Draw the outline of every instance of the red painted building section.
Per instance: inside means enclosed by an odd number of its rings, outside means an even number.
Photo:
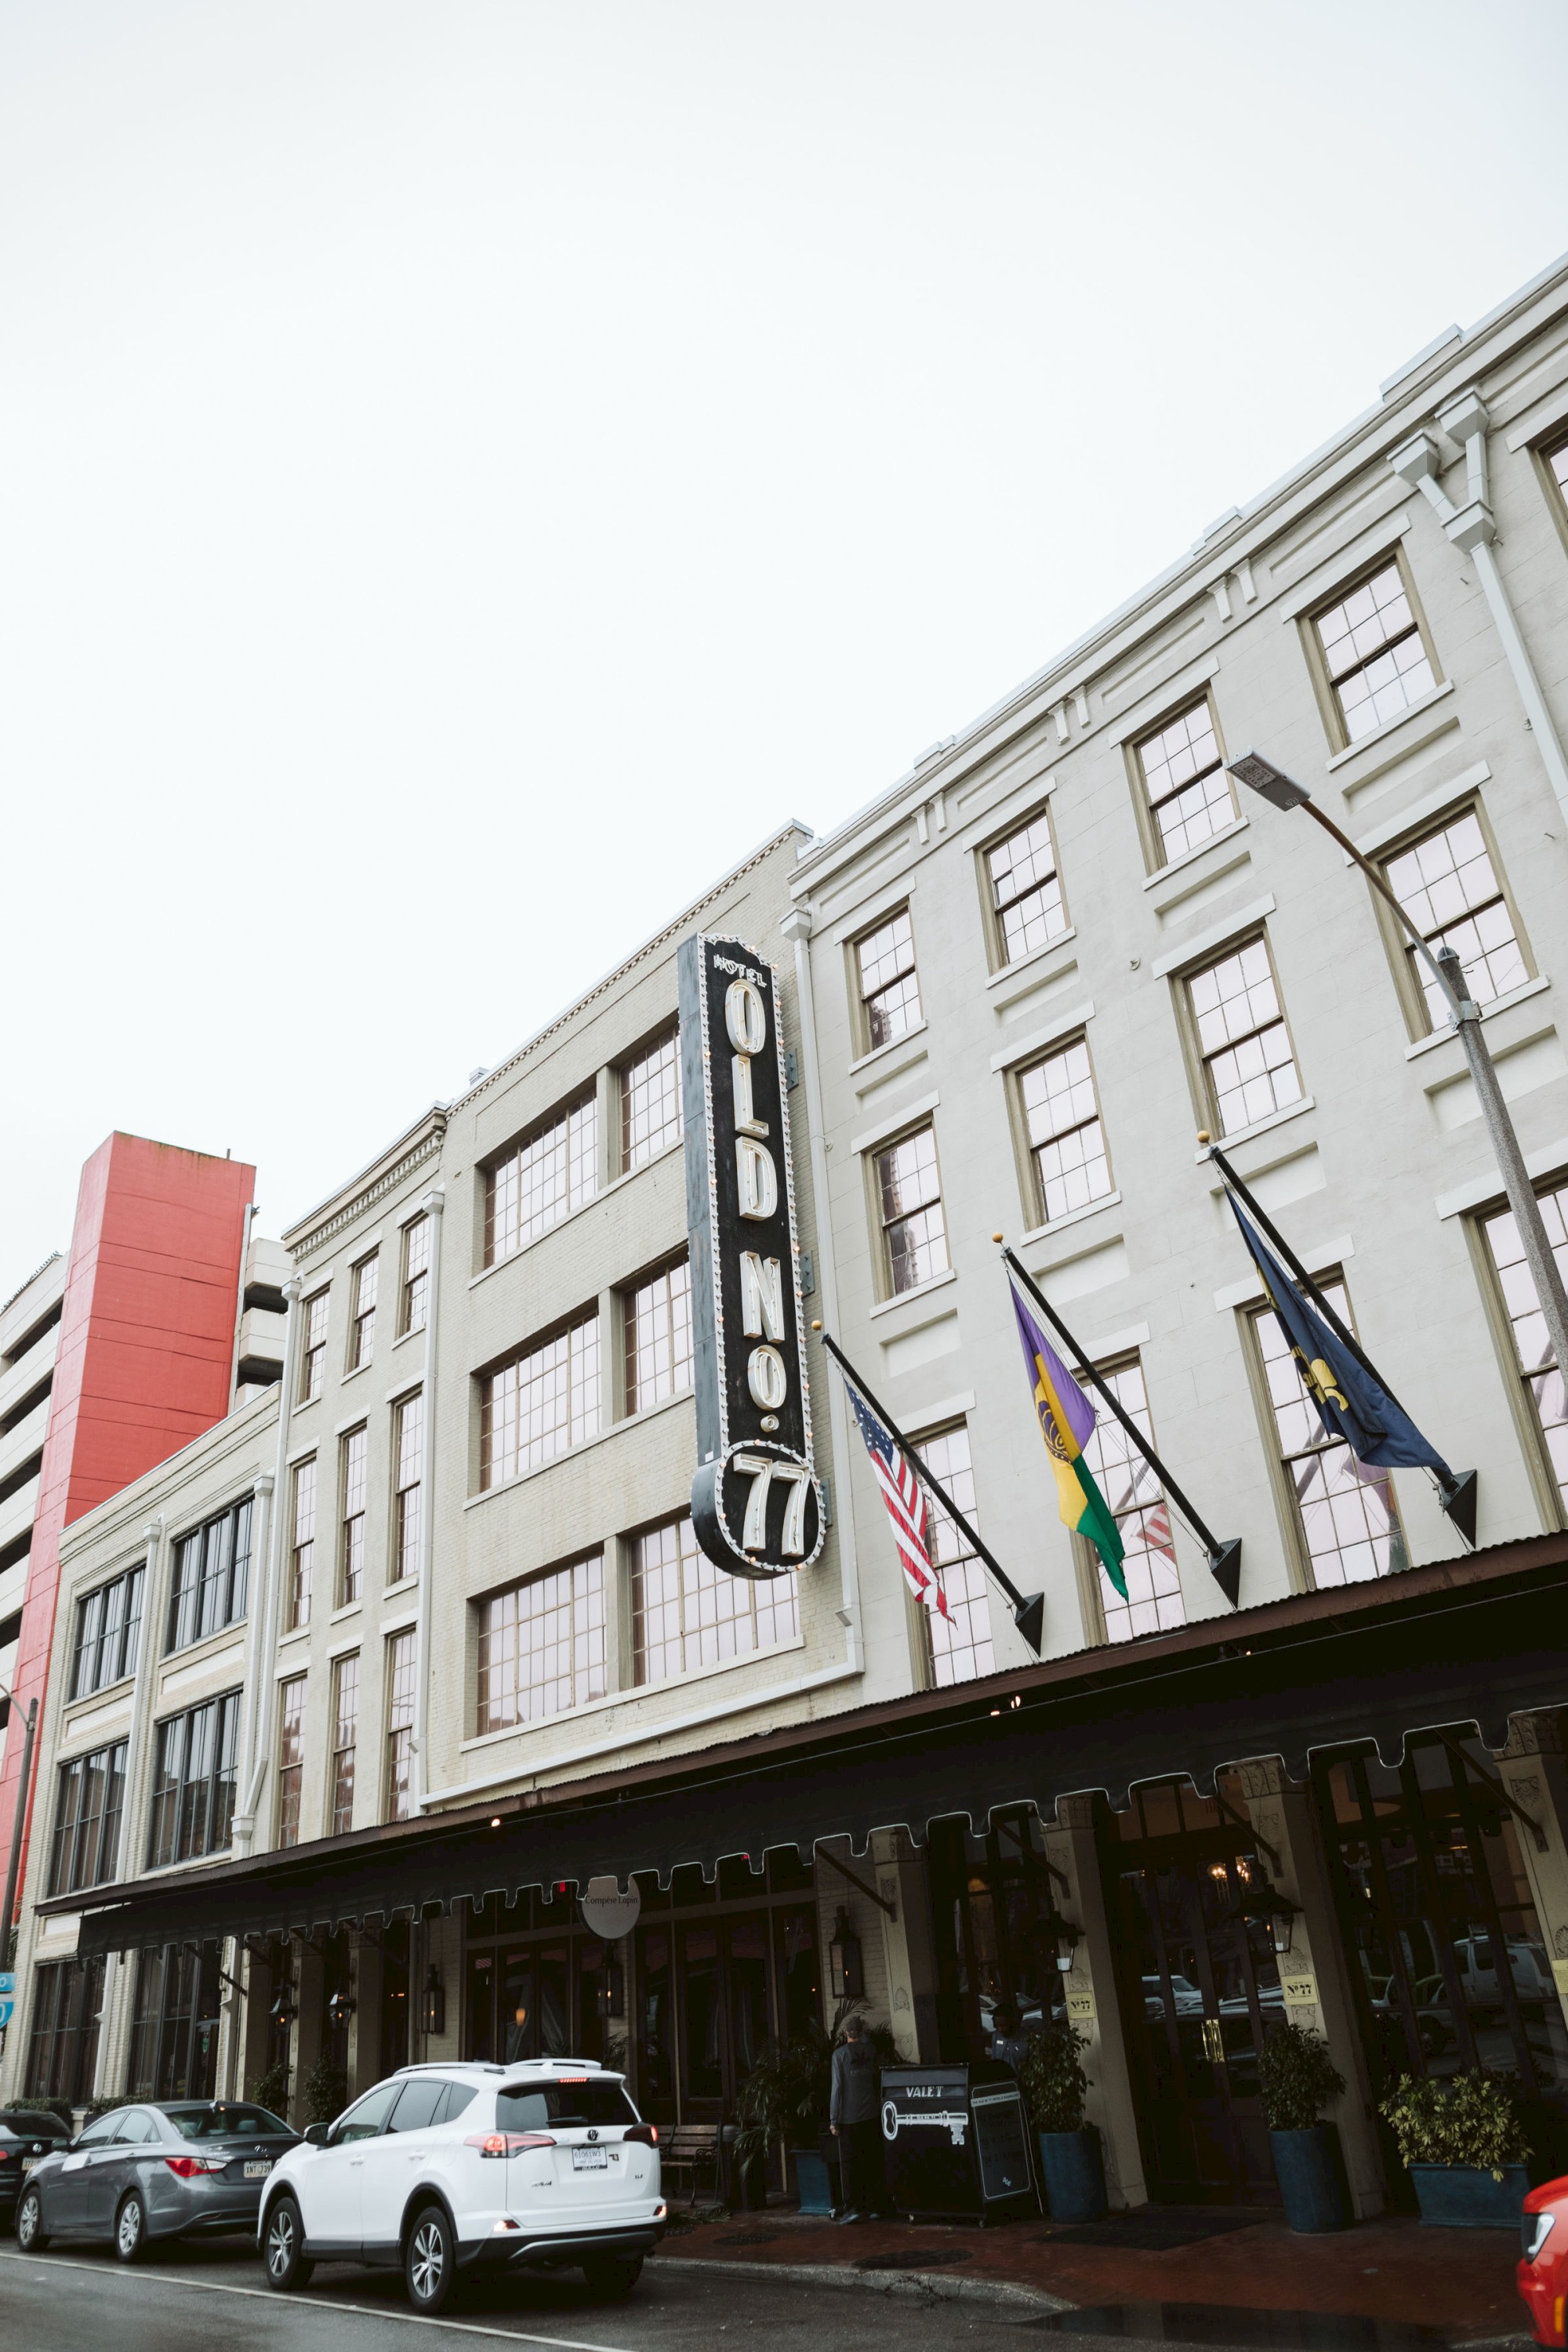
[[[184,1447],[227,1413],[246,1206],[252,1199],[255,1170],[246,1165],[116,1132],[85,1163],[79,1189],[13,1685],[11,1724],[0,1780],[0,1885],[11,1845],[26,1707],[36,1695],[42,1721],[58,1597],[62,1528]],[[140,1639],[155,1640],[155,1628],[144,1618]]]

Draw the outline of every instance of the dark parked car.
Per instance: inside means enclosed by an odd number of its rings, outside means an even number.
[[[83,2236],[111,2242],[120,2261],[138,2262],[155,2241],[226,2232],[255,2232],[263,2186],[277,2159],[298,2143],[299,2135],[269,2111],[244,2102],[174,2101],[130,2105],[97,2118],[77,2137],[45,2156],[30,2171],[16,2212],[16,2237],[22,2251],[42,2251],[55,2236]]]
[[[70,2138],[72,2126],[52,2112],[0,2109],[0,2223],[10,2222],[15,2213],[26,2179],[40,2159]]]

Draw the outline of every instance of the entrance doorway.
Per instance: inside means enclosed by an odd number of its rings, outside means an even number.
[[[1152,2198],[1163,2201],[1277,2202],[1278,2196],[1258,2083],[1258,2063],[1266,2027],[1285,2014],[1278,1966],[1267,1931],[1241,1919],[1241,1902],[1266,1874],[1238,1793],[1227,1794],[1222,1774],[1218,1801],[1199,1798],[1190,1784],[1173,1780],[1135,1789],[1128,1813],[1107,1817],[1102,1852],[1119,1976],[1118,1989],[1137,2109],[1145,2174]]]

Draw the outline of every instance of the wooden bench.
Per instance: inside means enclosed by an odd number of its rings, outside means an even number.
[[[710,2164],[713,2171],[713,2189],[716,2200],[721,2194],[721,2140],[718,2124],[690,2124],[659,2126],[658,2150],[661,2161],[661,2173],[685,2168],[691,2176],[690,2203],[694,2206],[698,2189],[698,2169],[700,2165]]]

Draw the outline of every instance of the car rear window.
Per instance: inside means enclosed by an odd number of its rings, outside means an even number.
[[[227,2103],[212,2105],[167,2108],[163,2110],[186,2139],[196,2140],[254,2135],[288,2135],[291,2127],[269,2111],[251,2104]]]
[[[5,2129],[19,2137],[70,2138],[71,2127],[53,2112],[0,2111],[0,2129]]]
[[[637,2111],[619,2083],[593,2080],[554,2082],[500,2090],[497,2095],[497,2129],[516,2132],[541,2129],[552,2124],[569,2126],[631,2125],[638,2120]]]

